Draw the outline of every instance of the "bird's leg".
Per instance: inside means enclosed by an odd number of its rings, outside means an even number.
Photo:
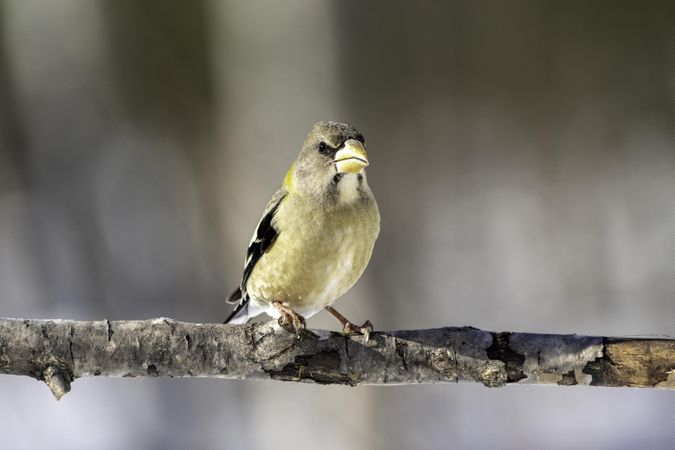
[[[297,313],[291,308],[287,306],[280,302],[273,302],[272,305],[281,313],[281,317],[279,319],[279,324],[285,328],[287,328],[286,325],[291,326],[298,336],[300,334],[300,330],[304,329],[306,325],[304,317]]]
[[[339,321],[343,327],[343,332],[346,334],[352,334],[359,333],[364,335],[367,342],[369,340],[370,334],[373,330],[373,326],[371,322],[367,320],[360,326],[355,325],[347,319],[335,309],[329,305],[324,308]]]

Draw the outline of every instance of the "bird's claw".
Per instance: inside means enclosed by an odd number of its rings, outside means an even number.
[[[290,312],[282,312],[282,314],[278,320],[278,324],[289,332],[294,333],[299,337],[302,331],[306,329],[306,322],[303,316],[300,315],[291,310]]]
[[[373,331],[373,327],[372,323],[367,319],[360,327],[350,322],[345,323],[343,330],[343,333],[349,335],[358,334],[362,334],[365,338],[365,342],[369,341],[370,335]]]

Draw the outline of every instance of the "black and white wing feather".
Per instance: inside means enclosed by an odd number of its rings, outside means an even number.
[[[266,207],[248,247],[244,270],[242,280],[240,286],[226,299],[227,303],[238,303],[234,310],[225,321],[225,324],[240,316],[248,310],[249,297],[246,288],[247,282],[253,270],[263,254],[271,248],[280,232],[273,226],[273,220],[276,213],[287,192],[284,188],[280,188],[272,197]]]

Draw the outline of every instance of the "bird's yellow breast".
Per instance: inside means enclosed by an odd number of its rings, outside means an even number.
[[[308,316],[331,304],[353,286],[368,264],[379,229],[380,216],[374,199],[368,191],[368,196],[350,204],[328,208],[314,204],[311,199],[290,195],[281,204],[273,222],[278,233],[275,243],[260,259],[253,270],[247,284],[247,290],[252,298],[260,302],[281,301],[300,313]]]

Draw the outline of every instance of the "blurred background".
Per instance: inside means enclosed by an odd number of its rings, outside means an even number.
[[[160,0],[0,0],[0,317],[122,320],[166,316],[185,321],[221,322],[228,311],[222,300],[240,280],[246,246],[265,204],[281,180],[313,122],[326,119],[350,122],[365,134],[372,163],[368,175],[382,212],[382,233],[363,279],[337,305],[353,321],[373,320],[377,330],[472,325],[483,329],[604,335],[675,335],[675,4],[671,1],[469,1],[427,2]],[[186,379],[80,379],[58,404],[44,385],[28,378],[1,376],[0,427],[4,448],[217,448],[412,448],[667,449],[675,444],[675,392],[645,390],[517,386],[492,391],[476,384],[345,388],[284,383]],[[323,313],[310,320],[310,327],[337,329],[337,321]]]

